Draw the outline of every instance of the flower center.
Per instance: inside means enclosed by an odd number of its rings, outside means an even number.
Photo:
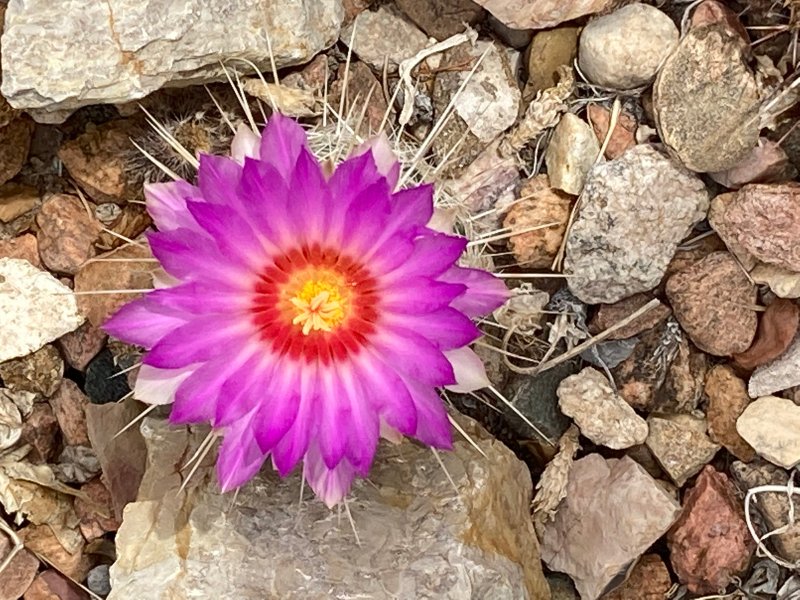
[[[289,299],[296,311],[296,315],[291,322],[295,325],[301,325],[303,335],[308,335],[313,331],[321,331],[330,332],[344,320],[347,302],[342,293],[339,285],[323,280],[313,279],[305,282],[297,294]]]

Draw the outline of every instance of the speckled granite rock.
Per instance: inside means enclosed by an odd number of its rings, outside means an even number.
[[[140,98],[165,85],[189,84],[225,79],[220,62],[232,60],[231,66],[239,67],[235,59],[249,59],[264,70],[269,67],[267,35],[278,67],[301,64],[336,41],[344,14],[340,0],[273,0],[258,2],[247,0],[170,0],[86,2],[82,0],[59,1],[57,11],[49,0],[11,0],[6,11],[6,25],[2,40],[2,94],[15,108],[38,109],[36,117],[59,121],[66,117],[64,113],[86,105],[119,102]]]
[[[410,442],[381,446],[369,480],[356,482],[348,504],[361,542],[359,547],[347,520],[310,497],[298,508],[299,478],[297,474],[282,481],[266,468],[236,496],[220,494],[209,460],[204,463],[185,492],[177,493],[182,479],[177,469],[203,438],[206,432],[174,428],[164,422],[146,419],[141,427],[149,448],[148,468],[136,502],[127,506],[117,538],[118,559],[111,570],[112,600],[138,598],[179,600],[199,595],[221,600],[275,598],[313,600],[350,597],[375,597],[507,600],[548,600],[551,596],[540,567],[538,543],[528,514],[532,490],[527,467],[507,449],[466,418],[462,422],[489,458],[483,458],[464,440],[456,440],[454,450],[440,455],[459,489],[457,495],[430,450]]]

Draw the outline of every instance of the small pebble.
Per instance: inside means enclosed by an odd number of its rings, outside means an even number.
[[[566,113],[556,127],[546,150],[545,159],[549,179],[552,187],[576,196],[581,193],[588,173],[592,167],[599,153],[600,147],[596,137],[591,127],[579,117],[571,113]]]
[[[85,392],[93,404],[104,404],[117,401],[131,391],[125,377],[117,375],[121,369],[115,364],[111,353],[108,349],[104,349],[87,365],[85,381]]]
[[[110,578],[108,565],[99,565],[88,572],[87,586],[93,593],[104,597],[111,593],[111,589]]]

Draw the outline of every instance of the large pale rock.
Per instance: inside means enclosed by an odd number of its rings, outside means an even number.
[[[614,391],[605,375],[591,367],[586,367],[579,373],[564,379],[558,387],[559,405],[563,413],[573,418],[584,436],[593,442],[614,449],[621,449],[644,443],[648,434],[648,424]]]
[[[790,400],[773,396],[764,396],[749,404],[735,423],[739,434],[754,448],[755,452],[767,460],[786,469],[791,469],[800,463],[800,407]]]
[[[637,463],[627,456],[619,460],[605,459],[598,454],[591,454],[573,463],[570,470],[566,497],[559,506],[554,520],[545,525],[542,538],[542,557],[551,569],[569,574],[575,582],[582,600],[596,600],[616,577],[668,530],[680,512],[680,507],[673,497]]]
[[[336,41],[344,14],[340,0],[272,0],[257,2],[250,0],[170,0],[85,2],[80,0],[66,0],[59,3],[56,11],[49,0],[11,0],[6,11],[6,25],[2,40],[2,94],[15,108],[38,109],[41,116],[60,110],[61,115],[51,114],[52,118],[65,117],[63,113],[90,104],[123,102],[142,97],[165,85],[185,85],[224,79],[222,63],[230,61],[229,67],[250,68],[235,60],[248,59],[264,70],[269,69],[268,37],[277,67],[301,64]]]
[[[561,23],[604,10],[613,4],[615,0],[572,0],[568,2],[561,0],[475,0],[478,4],[484,7],[506,26],[515,29],[541,29],[553,27]]]
[[[708,197],[703,182],[649,145],[639,145],[629,150],[617,159],[596,165],[588,175],[583,192],[583,204],[567,237],[564,268],[570,290],[581,300],[591,304],[616,302],[637,292],[648,291],[656,287],[661,279],[680,242],[697,222],[704,218],[708,207]]]
[[[375,597],[507,600],[549,600],[550,594],[540,566],[538,545],[528,513],[532,487],[526,465],[472,422],[462,421],[487,456],[483,457],[464,440],[456,440],[454,451],[439,455],[459,489],[457,494],[429,449],[407,442],[381,446],[368,481],[357,481],[348,503],[360,541],[359,546],[347,520],[310,497],[298,507],[299,474],[282,481],[266,468],[234,497],[220,494],[210,459],[206,459],[183,492],[177,492],[183,478],[178,471],[206,434],[202,431],[171,428],[166,422],[145,419],[142,428],[149,450],[148,468],[136,502],[127,506],[117,538],[118,559],[111,570],[112,600],[139,598],[176,600],[200,596],[222,600],[275,598],[313,600],[350,597]]]
[[[85,319],[78,311],[76,299],[71,290],[48,273],[39,269],[22,259],[0,258],[0,361],[24,356],[80,326]]]
[[[579,49],[579,63],[582,71],[591,82],[608,88],[621,89],[632,89],[649,83],[655,76],[658,69],[677,44],[679,37],[677,28],[670,18],[655,7],[638,3],[634,3],[608,14],[592,20],[581,33]]]

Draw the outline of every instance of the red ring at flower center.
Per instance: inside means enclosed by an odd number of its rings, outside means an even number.
[[[261,340],[269,344],[275,353],[309,361],[320,360],[324,363],[358,352],[374,328],[378,298],[375,281],[364,266],[355,260],[334,250],[313,245],[300,247],[277,258],[265,269],[254,287],[251,312]]]

